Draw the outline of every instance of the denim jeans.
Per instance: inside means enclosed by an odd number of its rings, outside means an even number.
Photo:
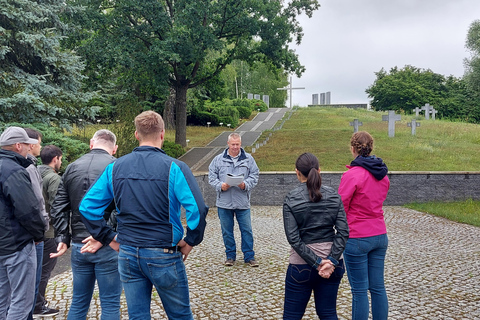
[[[35,245],[36,253],[36,257],[37,263],[35,277],[35,284],[34,301],[33,306],[27,318],[27,320],[33,320],[33,314],[35,307],[36,299],[38,294],[42,271],[43,258],[44,242],[42,241]]]
[[[151,319],[150,308],[153,285],[155,287],[161,300],[166,313],[169,319],[186,319],[191,320],[193,317],[190,306],[188,282],[181,252],[165,253],[163,249],[159,248],[141,248],[125,245],[120,245],[119,260],[119,267],[120,277],[123,284],[128,308],[129,320],[144,320]]]
[[[41,277],[37,295],[36,296],[36,301],[34,311],[40,312],[43,307],[44,307],[46,303],[45,298],[45,294],[47,285],[52,272],[57,262],[57,258],[50,258],[50,253],[57,253],[57,245],[55,239],[51,238],[47,238],[44,242],[43,257],[43,262],[41,272]]]
[[[95,253],[80,253],[80,249],[84,245],[80,243],[72,243],[71,261],[73,277],[73,289],[72,300],[67,320],[77,320],[86,319],[94,290],[96,280],[98,284],[100,301],[102,313],[101,320],[120,320],[120,299],[122,288],[118,271],[118,253],[108,246],[104,246]]]
[[[254,243],[251,221],[250,209],[245,209],[241,210],[235,209],[226,209],[218,207],[218,214],[220,221],[225,248],[226,258],[236,260],[236,245],[234,237],[234,216],[236,217],[241,235],[241,247],[244,257],[244,262],[248,262],[255,259],[255,254],[253,249]]]
[[[29,314],[31,307],[34,302],[35,279],[36,263],[36,253],[33,240],[21,250],[5,256],[0,256],[0,319],[15,320],[22,319],[26,319]],[[6,318],[5,317],[8,309],[8,314]]]
[[[347,275],[350,283],[352,294],[352,320],[367,320],[369,317],[369,308],[368,291],[370,292],[372,309],[372,314],[373,320],[383,320],[388,318],[388,300],[385,288],[384,279],[384,264],[388,243],[388,238],[386,234],[376,236],[360,238],[352,238],[348,239],[344,253],[344,258],[346,265]]]
[[[345,271],[343,260],[340,260],[338,265],[335,269],[331,276],[327,279],[320,277],[316,269],[306,264],[302,265],[297,265],[289,264],[287,271],[285,282],[285,295],[283,319],[302,319],[307,305],[309,301],[313,290],[314,294],[316,313],[321,320],[327,319],[328,320],[332,319],[337,320],[336,304],[338,288]]]

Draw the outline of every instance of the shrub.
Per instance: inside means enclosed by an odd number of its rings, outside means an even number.
[[[213,126],[218,126],[221,121],[219,120],[219,116],[211,113],[210,112],[194,110],[187,118],[187,124],[191,125],[195,125],[206,126],[207,122],[211,122],[212,127]]]
[[[38,123],[32,124],[10,123],[6,124],[0,123],[0,131],[3,132],[8,126],[16,126],[26,128],[32,128],[42,132],[42,146],[52,144],[58,146],[63,152],[61,172],[63,172],[68,164],[74,161],[89,151],[90,149],[88,144],[72,136],[65,136],[63,129],[56,127]]]
[[[185,152],[184,148],[180,145],[173,142],[172,142],[165,140],[162,147],[162,151],[163,149],[167,154],[168,155],[174,158],[178,158],[184,154]]]
[[[261,100],[255,99],[252,100],[254,105],[254,110],[256,110],[260,109],[260,112],[264,112],[264,111],[268,110],[266,103]]]
[[[241,106],[235,106],[239,112],[239,117],[243,119],[248,119],[250,116],[252,112],[252,111],[249,107]]]
[[[223,116],[225,117],[220,117],[220,122],[222,122],[225,127],[228,124],[230,124],[232,129],[238,125],[238,118],[236,119],[230,116]]]

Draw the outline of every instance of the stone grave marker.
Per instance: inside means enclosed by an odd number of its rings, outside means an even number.
[[[410,122],[406,124],[408,125],[406,126],[411,127],[411,133],[412,135],[416,135],[416,127],[419,127],[420,125],[420,124],[418,121],[417,123],[415,119],[414,119]]]
[[[438,113],[438,110],[436,110],[432,107],[431,111],[432,119],[433,120],[435,120],[436,116],[435,118],[436,113]]]
[[[419,117],[419,112],[423,109],[421,109],[417,107],[414,109],[412,110],[415,111],[416,117]]]
[[[318,103],[319,99],[318,101],[319,95],[317,94],[312,94],[312,105],[318,105]]]
[[[255,96],[251,93],[248,93],[247,95],[247,99],[253,99],[254,97]]]
[[[357,120],[359,119],[354,119],[354,121],[349,123],[351,127],[352,125],[354,129],[353,133],[354,131],[354,133],[358,132],[359,128],[358,127],[363,125],[363,123],[359,121]]]
[[[254,97],[254,99],[261,100],[261,98],[259,94],[255,94]]]
[[[330,105],[331,103],[331,92],[326,92],[326,99],[325,103],[326,105]]]
[[[392,110],[388,110],[388,115],[382,115],[382,121],[388,121],[388,136],[390,137],[394,137],[395,133],[395,122],[401,120],[401,116],[394,113],[396,112]]]
[[[428,120],[429,120],[431,111],[432,108],[433,110],[433,106],[430,106],[428,103],[426,104],[422,107],[421,106],[421,110],[424,110],[425,112],[425,119]]]

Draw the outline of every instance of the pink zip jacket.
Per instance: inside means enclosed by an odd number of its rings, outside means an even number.
[[[387,174],[388,170],[382,159],[373,156],[367,157],[358,156],[351,164],[346,166],[349,170],[345,172],[342,176],[338,192],[342,199],[344,206],[350,231],[349,238],[358,238],[374,236],[384,234],[387,232],[383,214],[383,203],[386,199],[390,184]]]

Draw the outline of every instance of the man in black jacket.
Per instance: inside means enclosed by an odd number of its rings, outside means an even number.
[[[42,241],[44,234],[44,223],[40,214],[39,204],[32,188],[31,181],[25,168],[31,164],[26,158],[27,154],[30,150],[30,144],[37,144],[38,140],[29,138],[24,129],[19,127],[8,127],[0,137],[0,262],[0,318],[10,320],[26,319],[34,302],[36,259],[35,242]]]
[[[108,130],[103,129],[96,132],[90,142],[90,152],[69,165],[63,175],[53,204],[50,210],[55,231],[55,237],[58,243],[57,252],[49,256],[55,258],[63,254],[72,241],[71,263],[73,276],[73,294],[68,316],[69,319],[86,319],[96,280],[98,284],[102,313],[102,319],[120,319],[120,297],[122,288],[118,272],[118,253],[108,246],[104,246],[95,254],[90,253],[82,254],[80,251],[83,246],[82,242],[91,236],[82,221],[78,208],[84,195],[91,185],[104,170],[106,166],[116,160],[113,156],[117,148],[115,135]],[[107,221],[113,208],[106,209],[104,217]]]

